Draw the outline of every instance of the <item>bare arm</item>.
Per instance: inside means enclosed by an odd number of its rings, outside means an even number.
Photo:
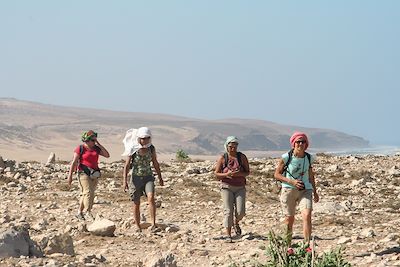
[[[310,165],[309,172],[309,180],[313,188],[313,197],[315,202],[318,202],[319,200],[319,196],[316,189],[315,176],[315,174],[312,167]]]
[[[132,158],[132,156],[128,156],[125,161],[123,172],[123,184],[124,190],[128,189],[128,174],[130,169],[130,165]]]
[[[76,170],[80,155],[78,153],[74,153],[73,159],[70,166],[68,177],[68,183],[71,188],[72,180],[72,176],[75,171]]]
[[[161,171],[159,163],[157,159],[156,151],[154,147],[154,150],[152,154],[152,160],[153,166],[156,171],[159,181],[160,185],[163,186],[164,184],[164,182],[162,178]]]
[[[99,148],[100,150],[99,154],[104,157],[107,158],[111,157],[110,156],[108,151],[101,145],[97,139],[96,140],[96,144]]]

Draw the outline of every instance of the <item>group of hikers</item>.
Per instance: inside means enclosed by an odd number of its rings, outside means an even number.
[[[303,232],[305,243],[310,241],[312,227],[311,218],[313,202],[319,202],[319,196],[316,189],[314,172],[312,166],[315,157],[306,152],[309,142],[307,135],[301,132],[295,132],[290,138],[291,149],[280,158],[275,171],[274,176],[282,185],[280,200],[285,219],[284,226],[290,245],[295,216],[296,206],[300,207],[303,223]],[[123,189],[128,192],[133,204],[134,217],[137,231],[141,233],[140,218],[140,199],[144,194],[147,198],[151,219],[151,230],[157,229],[156,220],[155,189],[153,167],[158,177],[159,185],[163,187],[164,183],[159,163],[157,159],[156,149],[152,143],[152,135],[150,129],[146,127],[128,130],[124,139],[125,150],[122,155],[126,157],[123,173]],[[216,177],[220,182],[220,189],[223,206],[223,223],[226,233],[223,239],[228,242],[232,242],[232,227],[237,237],[243,234],[239,223],[245,215],[246,191],[246,178],[250,173],[249,163],[246,155],[238,151],[239,140],[234,136],[228,136],[224,144],[225,153],[218,158],[214,172]],[[83,133],[81,139],[83,143],[75,148],[73,157],[68,176],[68,182],[71,187],[73,175],[76,171],[80,190],[80,198],[77,218],[82,220],[89,219],[93,220],[92,210],[96,188],[100,174],[98,163],[99,156],[110,157],[109,152],[99,143],[96,132],[91,130]]]

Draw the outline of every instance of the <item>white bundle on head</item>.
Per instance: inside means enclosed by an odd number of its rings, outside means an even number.
[[[138,129],[136,129],[132,128],[127,131],[125,136],[122,142],[123,142],[124,146],[124,151],[122,155],[123,156],[130,156],[134,154],[135,152],[141,148],[146,148],[151,146],[151,139],[149,143],[144,146],[143,147],[140,143],[140,138],[150,137],[151,138],[151,131],[146,127],[142,127]]]

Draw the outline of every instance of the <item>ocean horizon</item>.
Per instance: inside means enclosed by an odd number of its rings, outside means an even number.
[[[371,146],[366,148],[348,149],[325,151],[319,151],[316,153],[322,152],[326,154],[337,155],[382,155],[386,156],[395,155],[400,153],[400,146],[382,145],[373,145]]]

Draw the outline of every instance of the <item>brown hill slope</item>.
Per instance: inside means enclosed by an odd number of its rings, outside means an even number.
[[[55,152],[60,159],[71,159],[73,148],[80,142],[79,137],[82,131],[89,129],[93,129],[99,132],[99,139],[109,149],[112,156],[111,160],[118,160],[123,149],[122,142],[126,129],[147,126],[152,129],[154,136],[154,141],[160,153],[172,154],[181,148],[190,154],[205,155],[214,155],[222,151],[222,145],[227,135],[237,135],[240,139],[240,149],[244,151],[275,151],[288,149],[288,140],[291,133],[297,129],[308,133],[314,149],[357,148],[368,146],[368,142],[362,138],[331,130],[283,125],[267,121],[240,119],[205,120],[160,114],[129,112],[122,112],[94,109],[56,106],[7,98],[0,98],[0,148],[2,156],[23,160],[32,159],[32,155],[37,155],[42,162],[50,152]]]

